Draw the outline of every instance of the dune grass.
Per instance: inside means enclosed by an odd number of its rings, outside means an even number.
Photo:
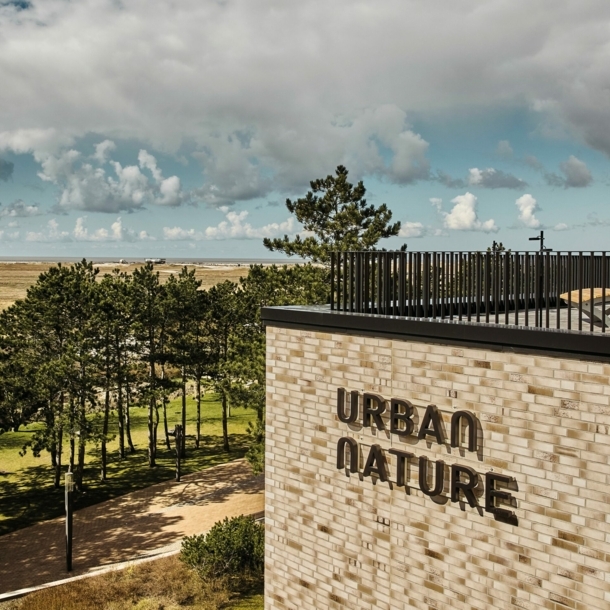
[[[263,610],[262,581],[254,583],[249,591],[232,591],[224,581],[206,583],[200,580],[195,573],[182,564],[176,555],[52,588],[39,591],[11,603],[10,610],[89,610],[94,607],[103,610],[176,610],[184,608],[195,610]]]
[[[37,458],[28,450],[24,456],[20,456],[20,450],[31,436],[37,423],[15,432],[0,434],[0,535],[44,520],[62,515],[64,510],[64,489],[53,489],[53,475],[48,452]],[[116,438],[108,446],[109,455],[106,481],[100,481],[100,447],[89,446],[86,461],[83,493],[75,494],[75,510],[172,478],[175,473],[175,452],[165,447],[163,425],[159,424],[158,437],[157,466],[149,469],[147,459],[147,410],[143,408],[131,408],[132,436],[136,451],[123,460],[118,458],[118,442]],[[221,408],[216,395],[209,394],[204,397],[202,407],[202,436],[200,448],[195,450],[194,438],[196,415],[194,398],[189,397],[187,403],[187,459],[182,462],[182,473],[187,474],[242,457],[247,449],[247,425],[257,417],[253,411],[234,407],[229,421],[230,451],[225,453],[222,446]],[[179,422],[180,400],[175,399],[167,406],[169,429]],[[116,428],[114,420],[110,429]]]

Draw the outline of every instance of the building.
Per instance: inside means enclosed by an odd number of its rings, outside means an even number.
[[[610,608],[610,340],[607,332],[610,285],[606,255],[559,253],[389,253],[348,253],[333,258],[331,306],[323,307],[276,307],[262,310],[267,329],[266,610],[305,609],[475,609],[576,610]]]

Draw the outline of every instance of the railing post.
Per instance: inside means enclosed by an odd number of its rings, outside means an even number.
[[[595,286],[594,271],[594,252],[590,253],[589,275],[590,293],[589,291],[590,300],[589,304],[590,310],[590,332],[594,332],[594,290]]]
[[[400,251],[399,256],[399,316],[405,316],[406,312],[406,253]]]
[[[330,294],[330,307],[331,311],[335,309],[335,292],[334,294],[335,288],[334,282],[335,270],[335,260],[336,256],[335,251],[331,252],[330,273],[330,288],[331,286]]]
[[[601,255],[601,277],[602,299],[602,327],[601,332],[605,334],[606,324],[606,272],[606,253],[604,250]]]
[[[567,291],[569,294],[568,296],[570,297],[573,289],[573,273],[572,269],[573,257],[572,252],[568,252],[568,256],[567,261],[568,265],[567,272]],[[567,318],[568,322],[567,327],[570,330],[572,325],[571,322],[572,307],[571,298],[568,299],[568,311]]]
[[[347,311],[347,286],[348,282],[347,269],[348,265],[347,262],[347,252],[343,252],[342,256],[343,260],[342,287],[342,296],[343,312]]]
[[[544,260],[544,283],[545,297],[544,295],[546,317],[545,322],[545,327],[549,329],[550,323],[550,278],[551,274],[550,269],[550,252],[547,251]]]
[[[429,253],[424,253],[423,258],[423,277],[422,288],[423,314],[425,318],[429,317],[429,287],[430,289],[429,282],[430,268],[429,257]]]
[[[581,331],[582,329],[582,294],[584,275],[584,266],[583,253],[579,251],[578,258],[579,256],[578,266],[579,264],[578,279],[578,286],[579,296],[578,300],[579,304],[579,309],[578,318],[579,316],[578,325],[578,330]]]
[[[555,290],[554,290],[556,297],[556,328],[559,329],[561,328],[560,317],[560,309],[561,303],[560,294],[562,293],[561,288],[561,271],[560,267],[561,263],[561,253],[558,251],[555,255]]]
[[[353,255],[356,257],[356,301],[355,308],[357,313],[362,313],[362,252],[357,252]]]

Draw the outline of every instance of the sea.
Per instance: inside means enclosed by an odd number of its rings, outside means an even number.
[[[164,258],[166,264],[207,265],[217,265],[221,266],[232,265],[271,264],[281,265],[286,264],[297,264],[306,262],[300,259],[256,258],[204,258],[182,257],[180,258]],[[0,263],[18,263],[22,262],[37,263],[72,263],[81,261],[83,257],[0,257]],[[94,264],[124,263],[135,264],[144,263],[146,258],[132,257],[121,258],[113,257],[85,257],[86,259]]]

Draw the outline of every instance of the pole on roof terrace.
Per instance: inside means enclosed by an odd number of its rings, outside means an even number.
[[[550,252],[553,250],[549,248],[544,248],[544,231],[541,229],[539,236],[530,238],[529,241],[540,241],[540,253],[541,257],[539,279],[537,290],[538,290],[538,298],[535,300],[538,304],[536,311],[536,325],[542,326],[542,299],[544,284],[544,274],[543,270],[544,268],[542,256],[543,252]],[[549,298],[547,293],[545,301]],[[548,303],[545,302],[545,308]]]

